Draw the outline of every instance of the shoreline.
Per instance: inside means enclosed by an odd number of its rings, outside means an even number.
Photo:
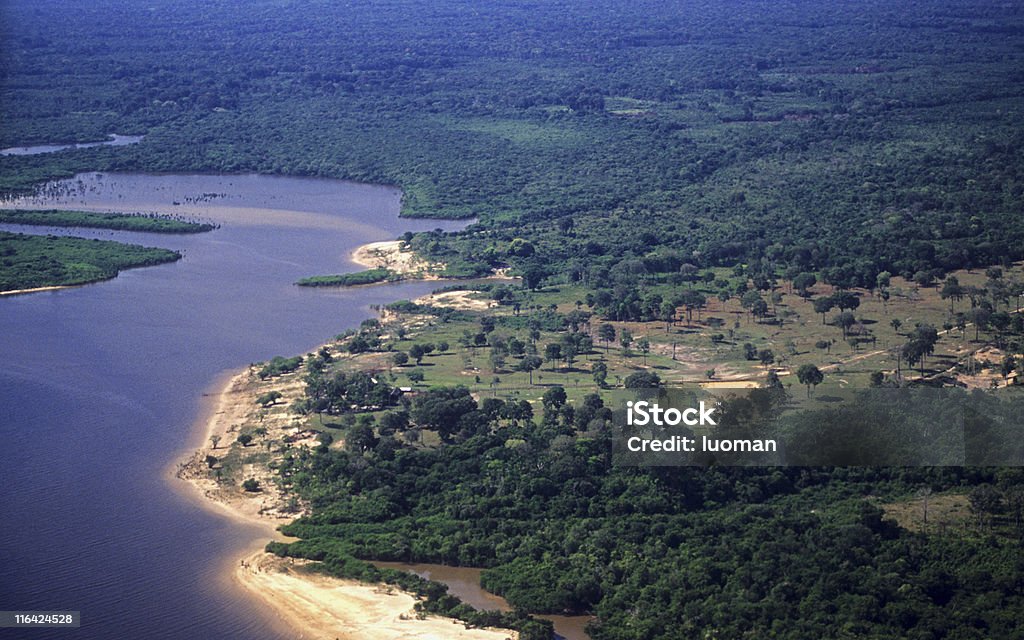
[[[175,488],[201,508],[261,532],[225,565],[224,580],[273,611],[272,623],[287,635],[328,640],[400,640],[407,638],[470,640],[504,640],[517,638],[516,631],[496,629],[469,629],[461,621],[432,615],[421,617],[414,610],[416,597],[385,584],[370,584],[317,574],[304,569],[308,562],[274,556],[263,550],[269,540],[289,540],[277,530],[277,526],[293,520],[302,513],[283,513],[280,509],[281,493],[274,491],[261,492],[248,496],[236,488],[232,490],[204,473],[206,454],[228,451],[227,437],[237,432],[244,417],[256,409],[254,389],[264,390],[250,365],[239,370],[227,371],[218,376],[203,397],[198,415],[185,449],[171,462],[168,475]],[[293,374],[274,381],[281,388],[295,388],[298,376]],[[221,441],[216,448],[210,446],[212,436],[219,436]]]
[[[53,285],[41,287],[0,291],[0,296],[13,296],[48,291],[52,291],[84,286],[91,283],[82,283],[84,284],[70,285]],[[95,282],[101,282],[101,280]]]
[[[436,272],[444,269],[446,265],[422,261],[412,250],[402,250],[403,240],[390,240],[363,244],[355,248],[349,255],[349,261],[366,269],[385,268],[404,279],[437,280],[443,279]]]

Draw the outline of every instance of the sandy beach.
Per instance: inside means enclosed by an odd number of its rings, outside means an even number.
[[[443,264],[426,262],[420,258],[411,250],[402,250],[403,241],[398,240],[369,243],[357,247],[350,257],[351,261],[369,269],[386,268],[397,274],[424,279],[439,279],[435,273],[445,268]]]
[[[81,285],[62,285],[60,286],[49,286],[14,290],[0,291],[0,296],[6,296],[19,295],[40,292],[57,290],[70,288],[74,286],[83,286]]]
[[[519,636],[515,631],[495,629],[468,629],[461,621],[437,616],[420,617],[414,609],[416,597],[387,585],[375,585],[329,577],[306,570],[304,561],[282,558],[267,553],[260,548],[247,550],[228,567],[232,582],[273,610],[282,626],[300,638],[332,640],[407,640],[411,639],[492,640],[513,640]],[[235,476],[260,480],[261,492],[247,493],[235,482],[218,482],[206,456],[224,457],[242,429],[257,422],[267,430],[266,439],[280,438],[287,433],[295,440],[297,428],[284,408],[303,391],[299,372],[261,382],[252,366],[247,368],[218,382],[218,390],[210,394],[204,409],[206,414],[197,425],[197,450],[176,466],[175,477],[186,481],[192,493],[204,507],[238,521],[265,529],[268,539],[285,539],[275,528],[297,517],[307,509],[279,490],[264,465],[246,464]],[[268,411],[256,402],[256,397],[269,391],[278,391],[283,395],[277,410]],[[314,446],[316,441],[304,443],[300,437],[293,446]]]

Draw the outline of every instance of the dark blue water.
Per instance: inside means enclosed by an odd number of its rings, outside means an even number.
[[[166,210],[178,213],[187,194],[228,193],[187,212],[224,223],[216,232],[191,236],[94,232],[98,235],[184,250],[186,258],[176,264],[126,271],[113,281],[77,288],[0,299],[0,610],[81,610],[83,624],[80,630],[0,630],[2,638],[283,638],[270,615],[222,579],[241,549],[267,537],[265,532],[247,528],[208,511],[172,486],[168,471],[190,443],[203,398],[220,374],[273,356],[299,354],[373,314],[368,306],[421,295],[437,286],[425,283],[340,290],[307,289],[292,286],[298,277],[357,269],[345,259],[354,246],[439,224],[397,219],[399,193],[393,188],[277,177],[84,176],[85,188],[73,182],[79,207]]]

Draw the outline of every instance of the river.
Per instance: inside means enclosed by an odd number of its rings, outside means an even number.
[[[0,156],[8,156],[33,155],[56,152],[71,149],[78,149],[102,146],[124,146],[139,143],[144,136],[135,136],[112,134],[110,140],[79,143],[55,144],[14,147],[0,149]]]
[[[0,298],[0,431],[4,441],[0,457],[0,610],[80,610],[83,627],[76,629],[0,630],[0,638],[60,638],[273,639],[286,637],[270,612],[227,584],[228,564],[267,534],[207,511],[185,491],[176,491],[169,470],[194,442],[202,398],[225,372],[274,356],[299,354],[373,314],[370,305],[427,294],[437,283],[412,283],[351,289],[308,289],[292,285],[299,277],[357,269],[346,258],[358,244],[393,238],[407,230],[460,228],[461,223],[397,219],[401,193],[396,188],[330,180],[256,176],[103,175],[86,173],[46,189],[32,201],[6,201],[5,207],[71,207],[90,210],[153,211],[197,217],[223,225],[210,233],[183,236],[103,231],[89,235],[181,250],[185,258],[173,264],[125,271],[113,280],[82,287]]]

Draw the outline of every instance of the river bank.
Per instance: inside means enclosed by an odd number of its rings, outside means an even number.
[[[411,250],[403,247],[405,242],[398,240],[368,243],[358,247],[350,254],[350,260],[356,264],[370,269],[385,268],[406,278],[414,278],[426,280],[436,280],[441,278],[436,274],[444,269],[445,264],[426,262]]]
[[[261,464],[232,454],[238,452],[237,436],[254,431],[260,433],[260,441],[240,449],[272,448],[272,443],[286,442],[290,447],[318,446],[316,438],[296,425],[286,406],[303,392],[300,371],[261,381],[257,368],[252,366],[218,381],[207,399],[204,415],[196,426],[195,451],[177,466],[174,476],[185,481],[202,506],[238,521],[263,527],[270,538],[284,539],[275,528],[307,512],[307,508],[276,485],[269,466],[274,458],[269,452]],[[408,637],[467,640],[502,640],[518,637],[514,631],[491,629],[470,629],[457,620],[435,616],[422,617],[415,611],[416,597],[387,585],[373,585],[330,577],[308,571],[304,561],[279,558],[260,549],[246,549],[228,569],[233,583],[274,611],[279,620],[297,637],[351,640],[397,640]],[[244,490],[240,483],[250,479],[258,481],[261,490],[253,492]],[[282,395],[270,405],[256,401],[263,395],[276,392]]]

